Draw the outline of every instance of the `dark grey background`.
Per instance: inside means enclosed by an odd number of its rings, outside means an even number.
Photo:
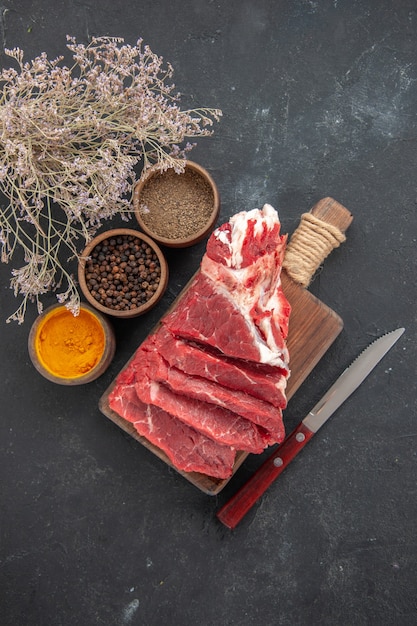
[[[93,35],[121,36],[132,45],[140,37],[175,67],[175,82],[186,106],[217,106],[225,113],[212,139],[202,140],[191,156],[212,172],[222,197],[221,222],[235,212],[270,203],[279,210],[284,232],[293,232],[302,213],[324,196],[332,196],[352,211],[354,219],[345,244],[329,257],[309,289],[340,314],[345,324],[343,332],[289,404],[284,418],[290,431],[355,356],[376,337],[401,325],[407,332],[369,378],[285,472],[233,533],[215,519],[215,512],[263,460],[252,455],[218,498],[204,495],[115,426],[97,410],[98,399],[198,266],[205,244],[185,251],[167,251],[171,272],[169,288],[159,306],[143,318],[115,324],[118,346],[113,364],[101,379],[84,387],[68,389],[48,383],[30,365],[26,339],[36,314],[32,307],[23,326],[3,322],[18,304],[9,288],[10,266],[0,266],[1,500],[0,622],[4,625],[141,625],[178,624],[186,626],[315,625],[413,625],[417,623],[416,352],[416,136],[417,75],[416,58],[417,3],[413,0],[199,0],[188,1],[7,0],[0,7],[2,46],[23,48],[28,60],[45,50],[51,58],[66,52],[66,33],[85,43]]]

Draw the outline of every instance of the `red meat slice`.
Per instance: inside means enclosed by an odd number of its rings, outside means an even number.
[[[196,376],[190,376],[175,367],[171,367],[156,350],[152,342],[148,340],[143,345],[142,349],[147,353],[146,360],[146,367],[152,380],[167,386],[173,393],[175,397],[175,402],[181,402],[181,414],[173,413],[182,418],[184,400],[175,396],[179,394],[203,403],[204,411],[208,409],[206,402],[226,409],[227,418],[230,419],[230,411],[263,428],[254,431],[259,430],[258,444],[263,448],[274,443],[281,442],[284,437],[284,429],[282,421],[282,411],[271,404],[248,395],[243,392],[229,389],[220,385]],[[220,424],[213,424],[212,429],[203,431],[210,436],[218,436],[214,429]],[[239,431],[242,425],[236,425],[236,415],[232,415],[233,427]],[[225,419],[223,410],[221,416],[223,429]],[[190,407],[193,411],[196,403],[192,403]],[[166,391],[162,391],[163,395],[166,402]],[[247,431],[247,423],[244,427]],[[251,440],[251,446],[255,443]],[[226,442],[231,444],[231,440]],[[192,414],[191,419],[195,418]]]
[[[280,276],[286,238],[279,235],[279,223],[276,212],[266,204],[262,210],[238,214],[231,218],[230,223],[216,230],[210,237],[200,270],[187,292],[172,312],[162,321],[173,335],[214,347],[228,356],[276,366],[288,370],[289,356],[285,341],[287,335],[290,306],[282,290]]]
[[[229,223],[218,229],[211,235],[201,266],[202,273],[212,280],[218,290],[226,290],[230,298],[241,311],[243,316],[252,321],[268,347],[273,351],[283,348],[283,339],[287,338],[290,307],[282,291],[280,277],[287,237],[279,235],[280,225],[277,213],[270,205],[265,205],[262,209],[238,213],[231,218]]]
[[[139,434],[162,450],[177,469],[189,472],[200,472],[216,478],[224,479],[231,477],[236,452],[230,447],[221,444],[209,438],[170,415],[158,407],[145,404],[139,400],[135,391],[135,377],[133,371],[125,371],[117,382],[115,387],[109,397],[109,406],[122,417],[132,423]]]
[[[256,399],[238,391],[232,391],[215,383],[196,377],[189,377],[176,368],[168,368],[165,376],[162,367],[155,376],[161,376],[160,382],[165,382],[173,392],[193,398],[202,402],[207,402],[224,408],[237,414],[253,423],[266,429],[269,436],[264,435],[261,439],[264,446],[279,443],[284,439],[284,430],[281,410],[260,400]]]
[[[157,353],[153,351],[147,351],[147,347],[151,347],[147,339],[138,350],[132,363],[136,373],[136,393],[142,402],[155,405],[197,430],[223,444],[231,446],[235,449],[255,453],[259,453],[275,439],[275,435],[281,436],[281,425],[280,414],[274,421],[270,419],[271,425],[274,429],[272,436],[262,428],[229,409],[176,392],[163,383],[158,382],[158,370],[159,366]]]
[[[170,366],[178,368],[186,374],[201,377],[233,390],[238,390],[256,398],[269,402],[278,408],[285,409],[287,402],[285,393],[288,371],[277,367],[229,358],[220,353],[203,346],[174,337],[165,327],[161,326],[152,338],[157,350]]]
[[[217,292],[212,281],[199,272],[196,276],[191,286],[176,308],[161,320],[173,335],[206,344],[216,348],[228,356],[258,362],[262,360],[261,349],[255,329],[243,315],[225,293]],[[281,359],[278,365],[285,367],[285,363]]]
[[[233,413],[212,404],[202,402],[180,394],[176,394],[162,384],[152,381],[149,388],[144,388],[141,383],[136,386],[136,392],[140,398],[150,397],[153,404],[160,407],[196,430],[218,442],[232,447],[236,450],[241,450],[254,453],[261,453],[268,444],[262,438],[259,431],[253,423]]]

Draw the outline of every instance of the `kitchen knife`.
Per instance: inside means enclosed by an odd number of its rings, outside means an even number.
[[[281,473],[319,429],[347,398],[353,393],[400,337],[406,329],[400,328],[382,336],[367,347],[339,377],[322,398],[268,459],[261,466],[243,486],[216,514],[219,520],[230,529],[234,528],[271,484]]]

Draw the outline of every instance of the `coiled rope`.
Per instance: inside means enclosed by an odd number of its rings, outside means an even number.
[[[283,266],[291,277],[298,283],[305,287],[309,285],[312,277],[315,273],[320,265],[332,250],[340,246],[346,239],[345,235],[335,226],[321,220],[310,213],[304,213],[301,217],[300,224],[292,236],[286,250]]]

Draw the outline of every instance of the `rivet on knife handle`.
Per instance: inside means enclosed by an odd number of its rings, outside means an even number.
[[[234,528],[296,455],[343,402],[352,394],[404,332],[404,328],[400,328],[379,338],[364,350],[341,375],[306,417],[262,465],[247,482],[217,513],[218,519],[229,528]]]
[[[229,528],[234,528],[241,520],[274,481],[310,439],[314,433],[310,430],[301,422],[297,427],[285,440],[279,447],[260,467],[238,492],[218,511],[217,516],[220,521]]]

